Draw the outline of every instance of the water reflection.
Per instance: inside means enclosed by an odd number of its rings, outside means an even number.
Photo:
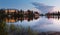
[[[17,25],[27,26],[28,27],[29,26],[33,29],[41,32],[52,31],[60,31],[60,19],[58,19],[58,16],[50,17],[48,19],[48,16],[43,16],[42,18],[40,15],[38,19],[34,19],[34,17],[32,21],[31,19],[28,23],[28,20],[24,18],[25,19],[15,18],[17,19],[10,18],[6,19],[8,18],[3,19],[7,22],[9,22],[8,25],[10,23],[11,25],[11,23],[16,25],[19,24]],[[46,17],[47,17],[47,18],[46,19]],[[21,23],[21,21],[22,21],[22,22]],[[14,22],[15,22],[15,23],[14,24]]]
[[[41,18],[40,16],[39,21],[36,22],[35,25],[32,26],[33,29],[41,32],[44,31],[42,32],[51,31],[56,31],[60,32],[60,19],[56,18],[46,18],[46,16],[42,17]],[[57,15],[56,17],[58,17]]]
[[[10,23],[10,24],[16,24],[17,25],[18,24],[18,25],[22,25],[22,26],[29,26],[35,30],[38,30],[38,31],[60,31],[60,13],[47,13],[44,15],[44,14],[40,14],[36,12],[33,13],[32,11],[29,11],[29,10],[27,12],[25,12],[21,10],[21,11],[17,11],[17,10],[5,10],[4,12],[2,9],[0,13],[0,21],[4,21],[9,24]],[[3,12],[2,11],[3,11]],[[1,14],[2,13],[2,14]]]
[[[14,22],[21,21],[21,22],[25,20],[30,21],[32,21],[34,19],[38,19],[40,17],[35,18],[31,17],[32,18],[26,17],[20,18],[22,17],[18,18],[18,17],[14,19],[14,16],[13,18],[4,18],[3,21],[5,19],[5,22],[9,23],[7,22],[13,23]]]
[[[11,17],[0,18],[0,21],[5,21],[7,23],[13,23],[18,21],[22,21],[21,22],[25,20],[27,20],[29,22],[30,21],[34,21],[34,18],[36,20],[42,17],[44,17],[44,16],[37,16],[39,17],[34,16],[32,17],[15,17],[9,18]],[[45,16],[46,17],[44,18],[51,19],[58,19],[59,21],[60,17],[60,16]]]
[[[46,16],[46,18],[51,19],[49,18],[58,19],[59,21],[60,17],[60,16]]]

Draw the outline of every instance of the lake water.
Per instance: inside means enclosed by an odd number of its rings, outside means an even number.
[[[34,19],[30,21],[25,20],[21,21],[23,22],[19,21],[12,23],[7,23],[10,24],[21,25],[25,27],[26,27],[30,26],[32,29],[43,32],[50,31],[56,31],[60,32],[60,19],[56,18],[48,18],[44,16],[41,17],[41,15],[38,19]]]

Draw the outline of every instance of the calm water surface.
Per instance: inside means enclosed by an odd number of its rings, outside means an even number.
[[[47,18],[44,16],[37,19],[38,20],[33,19],[33,20],[28,22],[27,20],[21,21],[23,22],[19,21],[18,21],[14,23],[7,23],[10,24],[21,25],[25,27],[28,27],[29,26],[35,30],[43,32],[48,31],[60,31],[60,19],[56,18]]]

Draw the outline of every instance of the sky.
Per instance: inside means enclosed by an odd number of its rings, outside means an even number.
[[[35,6],[31,3],[35,2],[41,3],[51,6],[55,6],[60,7],[59,2],[60,4],[60,0],[0,0],[0,8],[9,8],[22,9],[24,10],[29,9],[34,9]]]

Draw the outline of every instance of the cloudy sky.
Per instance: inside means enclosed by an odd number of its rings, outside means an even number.
[[[35,7],[30,3],[35,2],[44,3],[44,4],[52,6],[58,6],[59,8],[60,4],[59,6],[60,0],[0,0],[0,8],[16,8],[21,9],[30,8]]]
[[[39,9],[40,10],[40,8],[45,9],[41,7],[39,8],[39,6],[37,7],[34,4],[31,3],[36,2],[39,3],[44,6],[43,7],[46,5],[46,8],[47,8],[46,11],[47,11],[47,9],[49,9],[48,7],[50,7],[50,6],[56,6],[56,7],[60,8],[60,5],[59,5],[60,2],[59,2],[60,0],[0,0],[0,8],[15,8],[15,9],[23,9],[23,10],[31,9],[31,10],[38,10]],[[41,4],[42,2],[43,4]],[[57,9],[57,8],[54,8]],[[50,9],[52,9],[50,8]],[[38,5],[38,4],[37,4]],[[44,5],[43,4],[44,4]],[[59,10],[59,9],[58,9]],[[45,11],[45,10],[44,11]]]

